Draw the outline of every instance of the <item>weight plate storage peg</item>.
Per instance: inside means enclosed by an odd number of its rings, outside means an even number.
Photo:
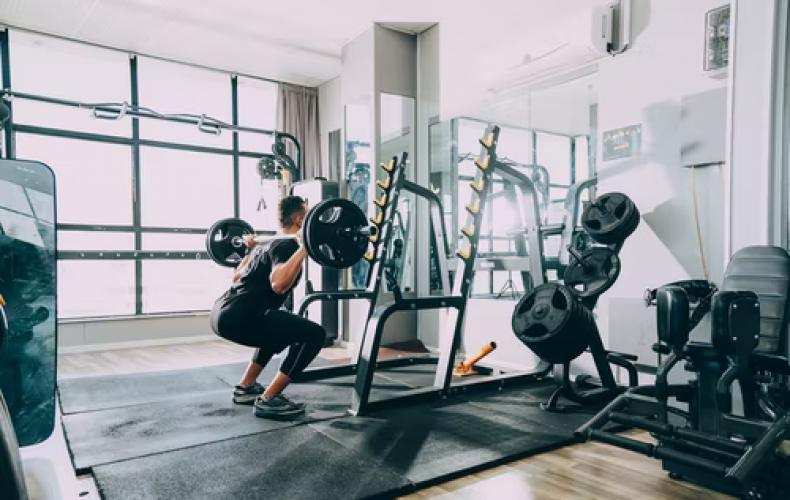
[[[600,196],[583,211],[581,222],[582,226],[592,239],[599,243],[607,245],[621,243],[635,231],[639,223],[640,215],[637,207],[629,197],[623,193],[611,192]]]
[[[522,298],[517,305],[512,316],[512,327],[517,338],[541,358],[552,363],[562,363],[570,361],[582,354],[589,345],[590,339],[596,328],[592,312],[584,306],[576,295],[569,287],[555,283],[548,283],[539,286]]]
[[[621,270],[621,262],[616,252],[609,248],[600,246],[590,248],[581,254],[573,248],[569,249],[573,257],[564,273],[563,280],[565,285],[572,288],[580,298],[592,298],[600,295],[609,289],[616,282]]]

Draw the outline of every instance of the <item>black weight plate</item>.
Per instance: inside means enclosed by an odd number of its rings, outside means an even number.
[[[615,252],[607,247],[592,247],[581,254],[585,265],[573,258],[566,269],[563,278],[564,284],[572,288],[580,298],[588,298],[600,295],[609,289],[616,282],[621,270],[621,261]]]
[[[241,262],[249,249],[242,243],[239,245],[236,239],[254,233],[252,226],[240,219],[235,218],[221,219],[209,228],[206,238],[206,247],[210,258],[217,263],[226,267],[236,267]]]
[[[581,225],[595,241],[603,244],[620,243],[631,234],[638,224],[639,213],[633,201],[624,193],[612,192],[600,196],[591,204],[586,207],[582,215]]]
[[[367,249],[369,240],[366,236],[358,235],[341,235],[341,230],[364,227],[368,226],[367,218],[362,210],[355,204],[349,200],[337,198],[323,201],[311,209],[305,220],[304,236],[306,249],[311,257],[321,265],[336,268],[348,268],[361,260]]]
[[[590,330],[587,315],[591,314],[579,301],[573,292],[567,287],[554,283],[548,283],[538,287],[521,299],[515,308],[512,318],[513,330],[518,339],[544,360],[554,363],[569,361],[579,356],[588,347]]]

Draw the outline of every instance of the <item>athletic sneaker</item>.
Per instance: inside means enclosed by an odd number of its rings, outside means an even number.
[[[305,405],[301,403],[295,403],[282,394],[279,394],[266,401],[262,397],[256,398],[254,406],[254,413],[256,417],[267,418],[294,415],[305,412]]]
[[[246,405],[252,405],[257,397],[263,394],[266,389],[258,383],[256,383],[247,387],[237,385],[234,389],[233,396],[233,402],[237,404]]]

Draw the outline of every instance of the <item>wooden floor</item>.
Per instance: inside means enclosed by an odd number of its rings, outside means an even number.
[[[547,500],[566,499],[649,500],[722,499],[731,498],[686,483],[670,480],[662,469],[659,461],[601,443],[585,443],[528,458],[419,491],[403,498],[413,499],[476,500],[487,498],[502,500]],[[58,376],[62,379],[79,377],[181,369],[248,361],[252,353],[251,349],[220,340],[199,343],[74,354],[60,354],[58,362]],[[339,347],[322,350],[321,357],[342,362],[348,360],[348,353]],[[380,357],[395,356],[401,352],[383,348]],[[645,433],[631,433],[631,437],[644,440],[651,440]]]

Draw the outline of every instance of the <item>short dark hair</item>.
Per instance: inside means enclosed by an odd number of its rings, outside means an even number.
[[[279,219],[280,224],[284,228],[290,227],[294,224],[296,216],[304,212],[305,208],[305,200],[299,196],[286,196],[280,200],[278,207]]]

